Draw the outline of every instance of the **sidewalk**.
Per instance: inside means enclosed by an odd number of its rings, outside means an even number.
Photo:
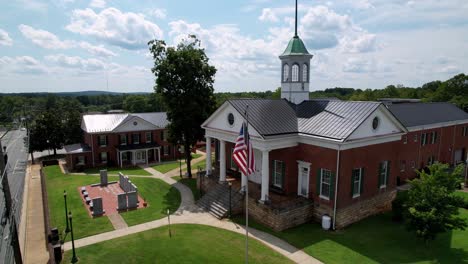
[[[181,195],[181,204],[176,212],[171,216],[171,223],[178,224],[195,224],[206,225],[228,230],[244,235],[245,233],[245,227],[226,220],[219,220],[212,216],[195,205],[193,195],[189,187],[181,183],[176,181],[171,178],[171,172],[164,174],[160,173],[149,167],[144,167],[144,169],[152,174],[150,177],[162,179],[162,180],[178,189]],[[272,235],[249,227],[250,237],[259,241],[288,258],[296,263],[321,263],[320,261],[307,254],[303,251]],[[159,227],[164,226],[168,224],[166,218],[162,218],[157,220],[129,227],[75,240],[75,248],[78,248],[116,238],[122,237],[128,235],[145,231]],[[64,251],[71,250],[71,242],[64,243]]]
[[[49,254],[46,247],[46,243],[44,219],[43,209],[42,190],[40,174],[40,165],[35,164],[30,166],[30,174],[26,175],[26,180],[29,182],[28,187],[28,201],[27,205],[25,249],[23,256],[24,263],[46,263],[49,259]]]

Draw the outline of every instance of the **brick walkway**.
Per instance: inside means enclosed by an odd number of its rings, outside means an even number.
[[[144,167],[144,169],[152,174],[150,177],[162,179],[162,180],[178,189],[181,195],[181,204],[177,211],[171,217],[171,223],[178,224],[184,223],[206,225],[228,230],[241,234],[245,234],[245,227],[226,220],[219,220],[212,216],[195,205],[193,195],[190,189],[185,185],[172,179],[171,172],[164,174],[158,172],[150,167]],[[270,234],[251,228],[249,228],[249,236],[263,243],[269,247],[293,261],[297,263],[322,263],[314,258],[284,241]],[[77,248],[132,234],[141,232],[167,225],[167,218],[161,219],[129,227],[100,234],[83,238],[75,241],[75,247]],[[71,242],[64,243],[64,251],[71,250]],[[144,178],[149,176],[140,176]]]

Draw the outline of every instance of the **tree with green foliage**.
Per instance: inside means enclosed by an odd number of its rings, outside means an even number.
[[[410,181],[411,188],[409,189],[407,199],[404,204],[405,210],[404,216],[407,228],[426,241],[434,239],[437,234],[455,229],[460,229],[464,230],[467,225],[467,220],[458,216],[459,212],[459,207],[463,206],[463,198],[455,195],[455,191],[459,188],[462,180],[461,175],[463,168],[462,164],[450,173],[449,166],[445,164],[436,163],[428,167],[429,172],[421,171],[417,171],[420,177]]]
[[[204,131],[201,127],[202,122],[204,122],[215,109],[216,104],[213,85],[216,68],[209,64],[209,59],[205,53],[204,49],[200,48],[200,42],[195,36],[191,35],[188,40],[184,40],[175,47],[167,47],[165,42],[161,40],[152,40],[148,43],[150,52],[153,56],[154,64],[152,71],[156,78],[155,90],[161,97],[167,109],[167,116],[170,123],[168,127],[169,131],[169,141],[174,144],[179,144],[183,145],[186,159],[188,176],[191,178],[191,151],[196,142],[203,139],[204,135]]]

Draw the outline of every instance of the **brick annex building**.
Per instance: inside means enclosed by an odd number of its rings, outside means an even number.
[[[228,100],[215,111],[202,125],[206,132],[207,155],[211,151],[208,146],[215,145],[215,166],[206,165],[207,176],[204,181],[204,188],[216,188],[218,180],[222,185],[227,179],[233,181],[233,187],[244,188],[249,181],[249,208],[252,218],[277,230],[282,230],[315,219],[319,221],[324,214],[332,217],[333,227],[341,228],[368,216],[389,209],[396,193],[396,186],[417,176],[415,171],[437,161],[453,165],[466,160],[468,147],[468,114],[450,103],[403,103],[390,100],[385,103],[331,100],[309,100],[309,76],[311,55],[296,32],[285,50],[279,57],[281,61],[281,100],[247,99]],[[245,118],[248,105],[249,130],[254,150],[256,171],[248,180],[240,175],[232,158],[233,147]],[[208,209],[215,207],[210,202],[203,202]]]
[[[67,166],[72,170],[79,170],[90,167],[122,166],[153,163],[176,158],[179,154],[177,148],[172,145],[167,141],[168,137],[168,131],[166,128],[168,124],[166,113],[162,112],[157,112],[153,113],[133,113],[103,114],[83,115],[82,120],[81,127],[84,133],[84,142],[65,146]]]

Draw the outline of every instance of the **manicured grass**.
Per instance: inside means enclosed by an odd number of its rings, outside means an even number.
[[[46,182],[48,197],[48,202],[50,214],[51,227],[57,227],[60,233],[64,232],[66,226],[64,200],[63,193],[65,189],[67,192],[67,202],[68,210],[72,212],[73,216],[73,220],[74,238],[77,239],[112,230],[114,229],[107,217],[91,218],[88,214],[87,210],[83,204],[77,187],[99,182],[99,177],[91,176],[64,175],[61,171],[58,165],[52,166],[44,167],[44,171],[46,176]],[[109,180],[116,180],[116,177],[109,177]],[[70,240],[70,235],[67,235],[66,241]]]
[[[172,161],[166,162],[152,166],[152,168],[162,173],[166,173],[177,168],[179,168],[180,165],[179,160],[174,160],[176,161]],[[186,162],[182,161],[182,165],[186,164],[184,163]]]
[[[180,176],[176,176],[171,178],[173,179],[180,182],[190,188],[193,194],[195,201],[197,201],[200,197],[200,192],[197,187],[197,179],[195,178],[180,178]]]
[[[426,245],[422,240],[416,238],[414,234],[407,231],[402,223],[396,223],[391,221],[391,214],[381,214],[364,220],[350,226],[344,230],[334,232],[322,230],[320,225],[315,223],[306,224],[280,232],[275,232],[259,224],[249,221],[250,225],[258,229],[272,234],[283,239],[295,246],[302,249],[310,255],[326,263],[466,263],[468,259],[468,230],[458,230],[438,235],[435,240]],[[468,210],[460,209],[461,215],[468,219]],[[243,223],[244,218],[238,218],[233,221]]]
[[[121,215],[129,226],[130,226],[159,219],[166,216],[167,208],[172,213],[177,210],[181,202],[181,197],[178,190],[163,181],[159,179],[139,177],[130,177],[132,182],[137,186],[139,194],[147,201],[149,207],[121,213]]]
[[[128,263],[238,263],[244,263],[244,255],[245,239],[242,235],[229,231],[207,226],[186,224],[171,225],[172,238],[168,234],[168,226],[126,236],[77,249],[76,252],[80,263],[119,263],[123,262]],[[270,264],[291,263],[291,261],[256,240],[250,239],[249,244],[249,263],[268,263]],[[72,254],[71,250],[65,253],[63,263],[70,263]]]
[[[147,176],[151,176],[151,174],[143,169],[139,167],[135,166],[131,167],[126,167],[122,168],[114,167],[107,168],[109,176],[110,175],[118,175],[119,171],[126,175],[134,175]],[[83,171],[87,174],[99,174],[100,169],[106,169],[104,168],[90,168]]]
[[[463,197],[467,204],[468,202],[468,192],[460,191],[456,191],[455,194],[457,196]]]
[[[152,168],[162,173],[166,173],[177,168],[179,168],[180,164],[179,160],[173,160],[175,161],[170,161],[159,164],[152,166]],[[192,160],[198,158],[202,156],[201,154],[193,154],[192,152]],[[181,165],[185,165],[186,164],[184,159],[183,158]]]

